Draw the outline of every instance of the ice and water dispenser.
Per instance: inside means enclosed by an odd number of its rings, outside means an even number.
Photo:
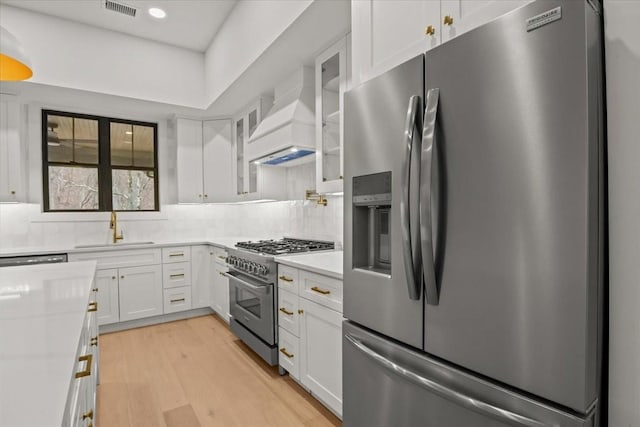
[[[385,274],[391,274],[391,229],[390,225],[391,205],[391,172],[384,172],[375,174],[353,177],[353,224],[353,267],[377,272]]]

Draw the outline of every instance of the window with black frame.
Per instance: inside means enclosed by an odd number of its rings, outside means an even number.
[[[159,211],[157,176],[157,124],[47,110],[42,110],[43,168],[43,199],[44,211],[52,212],[67,211]]]

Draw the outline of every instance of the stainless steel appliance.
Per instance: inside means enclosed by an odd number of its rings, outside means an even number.
[[[275,256],[322,250],[334,250],[334,242],[319,241],[289,238],[284,238],[279,240],[265,240],[253,242],[237,242],[236,248],[228,251],[227,263],[229,267],[229,273],[224,273],[229,279],[229,289],[230,297],[229,302],[231,318],[230,325],[232,332],[241,339],[268,363],[273,366],[278,364],[276,312],[277,298],[277,285]]]
[[[0,257],[0,267],[16,266],[33,265],[38,264],[67,262],[67,253],[61,254],[32,255],[24,256]]]
[[[345,99],[345,197],[344,314],[343,367],[344,423],[348,426],[598,426],[603,304],[604,190],[601,52],[601,18],[592,1],[550,0],[531,3],[479,28],[462,35],[348,92]],[[387,269],[373,268],[367,258],[372,236],[369,209],[388,204],[390,263]],[[378,175],[390,174],[390,192],[386,190]],[[363,179],[372,191],[360,191]]]

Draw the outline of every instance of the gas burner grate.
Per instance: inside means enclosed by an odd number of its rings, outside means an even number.
[[[335,247],[333,242],[308,240],[288,238],[284,238],[279,240],[267,240],[240,242],[236,243],[236,247],[247,250],[272,255],[279,255],[314,251],[325,250],[333,250]]]

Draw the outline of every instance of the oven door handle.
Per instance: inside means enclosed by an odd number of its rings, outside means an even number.
[[[226,272],[222,272],[222,274],[232,280],[234,280],[252,290],[263,294],[267,293],[267,286],[257,286],[250,283],[241,279],[234,275],[230,274]]]

